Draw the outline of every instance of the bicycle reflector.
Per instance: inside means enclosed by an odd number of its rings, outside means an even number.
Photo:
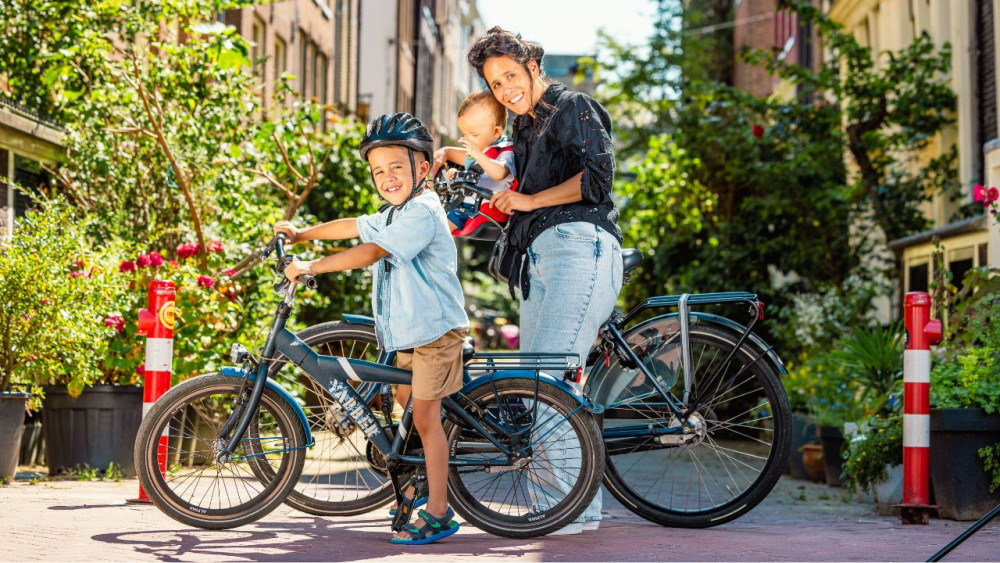
[[[758,312],[758,320],[763,320],[765,316],[765,304],[761,301],[757,300],[756,303],[757,308]]]
[[[579,366],[566,370],[563,377],[564,381],[570,381],[576,383],[580,383],[581,379],[582,379],[583,367]]]

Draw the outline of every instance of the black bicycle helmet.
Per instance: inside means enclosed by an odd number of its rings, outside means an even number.
[[[368,124],[360,145],[360,157],[367,162],[367,154],[374,148],[385,146],[404,146],[414,151],[423,153],[429,162],[433,160],[434,141],[426,127],[419,119],[405,112],[380,115]]]

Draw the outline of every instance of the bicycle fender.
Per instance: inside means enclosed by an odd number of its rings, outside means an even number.
[[[604,407],[591,401],[572,386],[561,379],[544,372],[539,372],[539,380],[567,393],[572,397],[586,410],[594,414],[599,414],[604,411]],[[523,379],[534,380],[536,372],[529,370],[499,370],[492,373],[492,381],[498,381],[508,379]],[[466,394],[483,385],[490,385],[491,378],[484,375],[474,378],[461,389],[459,393]]]
[[[700,312],[690,312],[690,316],[693,320],[693,324],[703,324],[730,331],[735,331],[735,335],[739,335],[745,330],[745,326],[735,321],[715,314]],[[788,374],[783,362],[773,349],[769,350],[769,345],[759,336],[755,333],[750,333],[747,338],[750,344],[759,352],[768,351],[764,356],[780,375]],[[624,335],[627,341],[629,335],[636,331],[640,331],[651,324],[672,320],[679,322],[678,313],[671,313],[649,319],[630,329]]]
[[[369,316],[352,314],[342,314],[342,318],[349,324],[354,324],[369,325],[374,326],[375,322],[374,318]]]
[[[311,433],[310,426],[305,413],[294,397],[286,390],[271,379],[268,379],[265,386],[276,394],[290,406],[298,419],[303,429],[306,444],[311,447],[314,443]],[[225,376],[240,378],[245,378],[246,372],[241,368],[233,366],[226,366],[221,368],[220,373]],[[256,373],[250,373],[248,378],[254,382],[256,378]]]
[[[588,395],[594,401],[602,404],[619,391],[625,383],[609,376],[613,374],[612,367],[605,367],[604,362],[598,362],[592,367],[588,377],[587,389]],[[715,328],[732,333],[735,338],[744,331],[745,327],[734,321],[714,314],[699,312],[691,312],[692,325],[700,325]],[[747,346],[759,353],[769,350],[760,357],[778,371],[779,375],[788,373],[780,358],[758,335],[751,333],[747,338]],[[679,324],[679,320],[677,312],[658,316],[642,322],[626,331],[624,335],[626,342],[631,335],[642,331],[653,325],[668,322]]]

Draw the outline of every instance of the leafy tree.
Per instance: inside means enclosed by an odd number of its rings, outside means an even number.
[[[916,169],[911,161],[949,121],[955,98],[938,77],[947,70],[949,52],[935,53],[926,37],[897,53],[886,54],[888,65],[874,65],[871,52],[806,2],[786,3],[799,12],[800,21],[812,22],[834,56],[815,71],[775,60],[775,52],[750,52],[745,56],[798,87],[800,95],[796,100],[758,99],[721,81],[704,69],[708,55],[684,35],[691,19],[684,3],[660,2],[658,22],[648,50],[604,39],[594,64],[611,76],[597,97],[617,114],[616,134],[622,145],[621,161],[635,172],[637,180],[618,183],[627,244],[643,246],[654,252],[630,294],[637,295],[675,291],[711,291],[749,289],[762,294],[770,309],[767,324],[782,349],[794,353],[803,346],[830,344],[842,326],[868,317],[871,296],[889,293],[882,276],[895,265],[883,242],[925,228],[919,205],[937,191],[952,188],[953,152]],[[825,330],[812,332],[805,343],[800,324],[806,309],[824,306]],[[641,199],[636,194],[676,192],[702,202],[697,208],[678,206],[677,199]],[[686,228],[664,228],[663,218],[670,211],[693,216]],[[843,157],[849,154],[857,174],[850,173]],[[671,187],[671,181],[681,181],[679,191]],[[870,236],[874,226],[884,236]],[[707,189],[708,198],[695,195]]]

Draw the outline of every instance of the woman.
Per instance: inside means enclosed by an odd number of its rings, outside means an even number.
[[[520,288],[521,351],[526,352],[562,352],[575,354],[585,360],[603,322],[610,316],[622,284],[621,231],[618,225],[618,212],[611,196],[615,169],[610,118],[603,107],[587,95],[567,90],[565,86],[546,78],[542,69],[543,47],[496,26],[474,44],[467,58],[497,99],[516,115],[513,126],[514,152],[519,190],[497,192],[490,202],[503,213],[513,213],[509,222],[508,249],[520,256],[519,266],[509,273],[511,288]],[[599,526],[600,494],[582,516],[571,533]]]

